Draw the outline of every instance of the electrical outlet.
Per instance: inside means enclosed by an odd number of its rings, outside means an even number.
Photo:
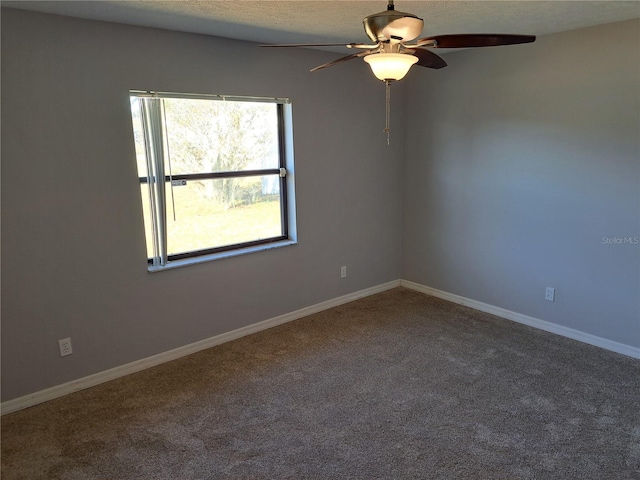
[[[546,287],[545,298],[547,300],[551,302],[554,302],[555,298],[555,288],[550,287]]]
[[[69,355],[73,353],[72,348],[71,339],[69,338],[65,338],[67,339],[63,339],[59,340],[59,345],[60,355],[61,357]]]
[[[342,266],[340,272],[340,277],[342,278],[346,278],[347,276],[347,268],[346,266]]]

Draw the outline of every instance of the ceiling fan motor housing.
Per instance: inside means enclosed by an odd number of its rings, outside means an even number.
[[[394,42],[409,41],[418,37],[422,31],[424,24],[423,20],[413,14],[401,12],[390,9],[385,11],[381,12],[365,17],[363,21],[364,28],[367,35],[373,42]]]

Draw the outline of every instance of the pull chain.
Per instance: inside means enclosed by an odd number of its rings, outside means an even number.
[[[386,105],[385,103],[386,111],[386,124],[385,129],[382,131],[387,134],[387,145],[390,145],[390,110],[391,102],[390,91],[391,81],[385,81],[386,89]]]

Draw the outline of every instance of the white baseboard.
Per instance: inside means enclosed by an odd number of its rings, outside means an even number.
[[[500,317],[576,340],[634,358],[640,359],[640,348],[634,347],[616,342],[498,307],[406,280],[396,280],[339,297],[307,307],[181,347],[104,371],[14,399],[4,402],[0,406],[1,414],[3,415],[36,405],[65,395],[88,388],[155,366],[252,334],[286,323],[368,296],[400,286],[407,288]]]
[[[252,334],[320,312],[361,298],[385,291],[400,286],[400,280],[396,280],[372,287],[326,301],[292,312],[247,326],[146,358],[46,389],[4,402],[0,406],[2,415],[23,409],[78,391],[85,389],[155,366]]]
[[[638,359],[640,359],[640,348],[635,347],[599,337],[536,318],[525,315],[487,304],[481,302],[406,280],[401,280],[400,285],[404,287],[458,304],[466,306],[487,313],[559,335],[621,354]]]

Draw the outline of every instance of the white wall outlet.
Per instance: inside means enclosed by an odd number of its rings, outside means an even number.
[[[549,301],[554,302],[555,298],[555,288],[550,287],[546,287],[545,298],[545,299]]]
[[[59,345],[60,355],[61,357],[69,355],[73,353],[72,348],[71,340],[70,338],[67,338],[59,340]]]
[[[340,277],[342,278],[346,278],[347,276],[347,268],[346,266],[342,266],[340,270]]]

